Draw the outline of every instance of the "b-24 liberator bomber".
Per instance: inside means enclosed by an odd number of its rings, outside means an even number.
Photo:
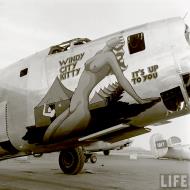
[[[99,141],[113,143],[139,135],[150,132],[149,125],[159,123],[163,123],[173,118],[185,115],[190,112],[190,30],[182,18],[170,18],[163,20],[149,23],[118,32],[93,41],[86,38],[78,38],[58,44],[37,53],[1,70],[0,75],[0,160],[29,155],[38,155],[51,152],[60,152],[59,159],[59,166],[65,174],[77,174],[82,170],[87,154],[84,148]]]

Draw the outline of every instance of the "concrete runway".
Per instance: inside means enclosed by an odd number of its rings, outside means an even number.
[[[120,155],[112,155],[108,156],[98,155],[98,160],[96,164],[87,163],[84,168],[81,174],[73,176],[63,174],[59,168],[57,154],[44,155],[42,158],[35,158],[31,157],[25,162],[14,160],[0,161],[0,190],[71,190],[160,190],[160,174],[167,173],[173,174],[177,173],[179,174],[190,173],[190,162],[186,161],[168,160],[161,160],[140,158],[136,160],[130,160],[128,156]]]

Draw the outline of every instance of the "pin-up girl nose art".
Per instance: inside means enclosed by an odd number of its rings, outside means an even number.
[[[81,131],[87,127],[90,121],[91,117],[89,109],[89,96],[91,92],[97,84],[109,74],[111,73],[115,75],[117,79],[120,86],[131,96],[140,104],[148,103],[158,98],[145,99],[141,99],[135,91],[129,82],[125,77],[122,70],[127,68],[123,58],[125,52],[123,48],[125,44],[124,38],[121,36],[116,36],[107,41],[104,47],[99,51],[92,57],[86,61],[84,70],[81,75],[78,85],[71,99],[70,107],[65,111],[54,121],[51,124],[48,128],[44,136],[44,141],[46,142],[56,140],[61,140],[63,137],[68,135],[73,132]]]

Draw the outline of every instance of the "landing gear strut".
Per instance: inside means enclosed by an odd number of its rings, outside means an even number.
[[[82,169],[84,165],[85,159],[84,153],[82,147],[76,147],[78,148],[73,148],[61,151],[59,157],[59,163],[60,167],[65,174],[75,175],[79,173]]]
[[[93,163],[93,164],[97,162],[97,158],[96,154],[92,153],[85,153],[85,163],[87,163],[90,158],[91,163]]]

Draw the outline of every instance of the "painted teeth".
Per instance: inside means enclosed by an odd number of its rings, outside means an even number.
[[[115,91],[110,91],[108,88],[104,88],[103,91],[105,93],[110,95]]]
[[[107,88],[101,89],[97,92],[95,92],[94,96],[90,102],[90,104],[94,104],[102,102],[105,105],[109,104],[107,103],[113,100],[117,101],[118,100],[121,98],[121,94],[123,93],[123,90],[117,82],[116,82],[112,84],[109,84]]]
[[[101,90],[97,93],[104,98],[108,98],[109,97],[109,93],[108,95],[104,90],[100,89]]]
[[[111,85],[109,84],[108,88],[107,89],[112,92],[116,91],[115,90],[115,88]]]

